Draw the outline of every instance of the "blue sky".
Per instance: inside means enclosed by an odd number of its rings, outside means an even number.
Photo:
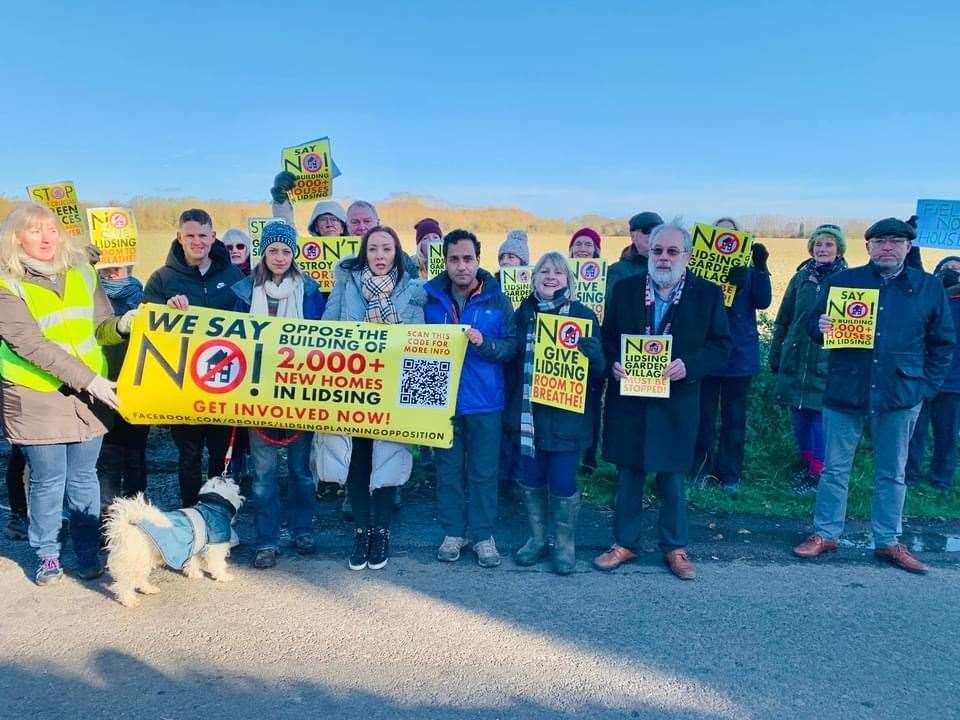
[[[4,9],[5,39],[0,78],[7,100],[0,105],[0,194],[22,196],[27,183],[73,179],[83,200],[122,200],[138,195],[266,200],[282,146],[329,134],[342,176],[335,184],[335,195],[379,199],[397,191],[425,195],[468,206],[519,206],[544,215],[569,217],[593,211],[619,216],[647,208],[689,216],[771,213],[866,217],[908,214],[918,197],[960,198],[960,60],[960,4],[953,2],[708,2],[293,2],[247,3],[11,3]]]

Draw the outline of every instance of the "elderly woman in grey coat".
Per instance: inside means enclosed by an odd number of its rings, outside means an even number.
[[[366,438],[337,436],[317,433],[313,465],[319,481],[333,481],[346,485],[355,524],[355,541],[348,565],[352,570],[381,569],[386,565],[389,551],[389,529],[397,488],[409,478],[412,467],[411,446]],[[322,319],[391,324],[397,323],[412,324],[423,323],[423,308],[426,298],[421,282],[411,270],[412,263],[402,251],[398,235],[392,228],[377,225],[363,235],[357,257],[343,259],[335,268],[335,283]]]

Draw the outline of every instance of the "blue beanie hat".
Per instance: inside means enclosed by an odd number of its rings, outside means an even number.
[[[275,221],[269,223],[262,228],[260,240],[261,255],[265,255],[267,249],[269,245],[277,242],[282,243],[288,246],[293,254],[294,258],[298,257],[299,252],[296,229],[285,222]]]

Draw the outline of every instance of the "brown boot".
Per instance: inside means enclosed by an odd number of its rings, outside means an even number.
[[[813,558],[825,553],[837,550],[838,546],[836,542],[826,539],[818,535],[814,534],[793,549],[793,553],[798,557],[805,558]]]
[[[593,560],[593,564],[598,570],[608,571],[612,570],[627,562],[634,560],[637,556],[634,552],[615,543],[610,549]]]
[[[912,556],[904,545],[900,543],[883,548],[875,549],[875,557],[889,562],[895,566],[912,573],[925,574],[929,570],[928,566]]]
[[[681,580],[693,580],[696,575],[695,567],[689,559],[686,550],[682,548],[678,548],[665,553],[664,559],[672,573]]]

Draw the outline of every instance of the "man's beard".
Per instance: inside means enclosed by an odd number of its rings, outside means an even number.
[[[655,285],[659,287],[671,287],[677,284],[683,276],[686,270],[685,266],[681,265],[668,270],[658,270],[651,262],[648,267],[649,274]]]

